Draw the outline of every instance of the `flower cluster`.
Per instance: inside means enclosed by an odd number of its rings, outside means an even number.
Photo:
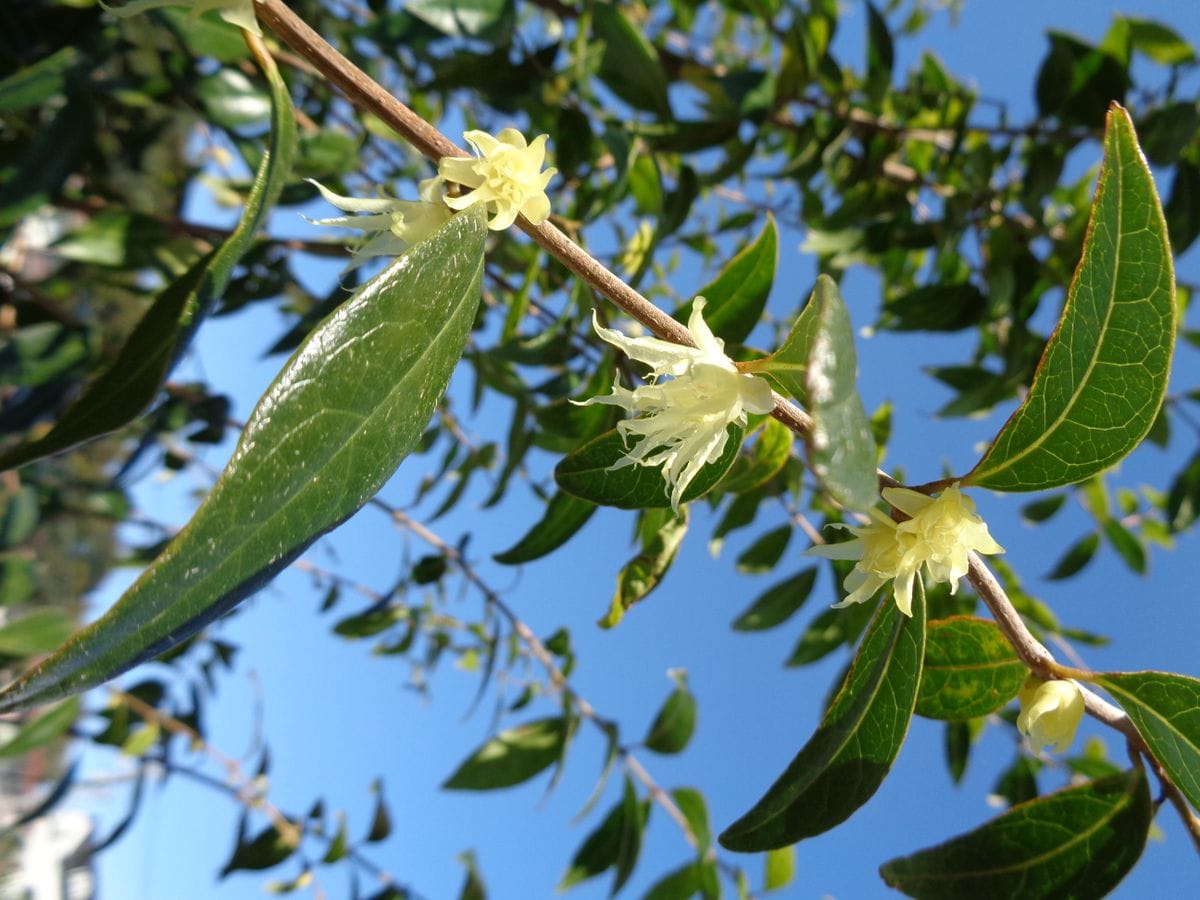
[[[1085,711],[1083,694],[1078,685],[1071,681],[1061,680],[1042,681],[1034,676],[1029,677],[1020,691],[1018,697],[1020,711],[1017,721],[1018,730],[1029,736],[1036,749],[1048,747],[1055,752],[1062,752],[1071,744]]]
[[[845,526],[855,537],[850,541],[813,547],[808,553],[832,559],[857,560],[856,566],[843,583],[848,595],[837,607],[865,601],[889,581],[893,582],[895,600],[900,611],[911,616],[913,581],[921,572],[929,585],[948,581],[954,594],[959,579],[968,572],[970,551],[988,554],[1003,553],[1003,548],[990,536],[986,524],[976,512],[973,501],[961,493],[956,484],[947,488],[936,498],[903,488],[885,488],[882,493],[884,500],[911,518],[898,523],[876,509],[870,510],[870,521],[864,527]]]
[[[409,246],[426,238],[450,218],[451,212],[443,201],[445,194],[444,182],[439,178],[430,178],[419,183],[419,201],[412,201],[387,198],[368,199],[343,196],[329,190],[315,180],[309,179],[326,201],[345,212],[366,214],[311,220],[316,225],[357,229],[370,236],[364,244],[355,250],[355,267],[372,257],[397,255]]]
[[[631,437],[639,440],[614,467],[636,464],[661,467],[669,489],[672,506],[676,511],[689,484],[706,464],[719,458],[726,447],[729,424],[746,425],[748,413],[769,413],[775,404],[769,383],[757,376],[740,373],[724,351],[724,342],[714,335],[703,319],[704,298],[697,297],[687,326],[696,346],[689,347],[652,337],[630,338],[613,329],[604,328],[593,317],[596,334],[634,360],[651,366],[649,383],[631,390],[614,383],[613,394],[589,398],[580,405],[603,404],[618,406],[640,417],[619,422],[618,430],[628,445]]]
[[[482,202],[492,217],[487,225],[493,230],[502,230],[512,225],[519,213],[535,224],[542,224],[550,214],[550,201],[544,189],[558,170],[551,167],[542,172],[547,135],[541,135],[528,144],[520,132],[512,128],[504,128],[497,137],[480,130],[466,131],[463,136],[481,156],[474,158],[443,157],[439,163],[439,175],[448,181],[473,189],[462,197],[446,197],[445,203],[457,211]]]
[[[180,7],[190,7],[189,20],[194,20],[199,16],[216,9],[221,19],[254,34],[262,35],[254,9],[254,0],[133,0],[119,7],[105,7],[109,13],[119,18],[126,18],[154,9],[173,6]]]

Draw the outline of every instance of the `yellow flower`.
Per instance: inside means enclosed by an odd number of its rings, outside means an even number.
[[[579,405],[602,404],[618,406],[641,417],[622,421],[617,426],[628,447],[630,437],[641,438],[613,468],[637,464],[662,468],[673,508],[677,511],[684,491],[706,464],[719,458],[726,448],[728,424],[746,425],[748,412],[768,413],[775,404],[770,385],[760,377],[740,373],[723,350],[724,342],[715,336],[703,320],[704,297],[697,297],[687,327],[697,347],[689,347],[652,337],[629,338],[615,330],[601,327],[594,315],[594,328],[599,336],[634,360],[648,364],[651,370],[649,383],[629,391],[615,382],[612,394],[590,398]]]
[[[173,6],[190,7],[189,21],[194,21],[197,17],[213,10],[218,10],[219,17],[229,23],[258,35],[262,35],[254,9],[254,0],[134,0],[119,7],[111,7],[101,4],[111,14],[119,18],[125,18],[154,9]]]
[[[444,183],[439,176],[419,182],[419,201],[400,200],[386,197],[373,199],[348,197],[336,194],[312,179],[308,179],[318,190],[327,202],[346,212],[368,214],[308,220],[315,225],[356,229],[372,236],[354,252],[355,259],[350,268],[361,264],[371,257],[397,255],[408,247],[426,238],[449,219],[451,214],[442,201],[444,194]]]
[[[1020,712],[1017,722],[1018,730],[1029,736],[1036,749],[1048,747],[1055,752],[1060,752],[1070,747],[1085,711],[1085,705],[1082,691],[1075,682],[1063,680],[1042,681],[1031,675],[1018,694]]]
[[[952,593],[956,592],[959,579],[968,571],[970,551],[988,554],[1003,553],[1003,548],[990,536],[986,524],[976,512],[973,500],[961,494],[956,483],[934,498],[905,488],[885,488],[882,493],[884,500],[911,517],[899,524],[878,510],[870,510],[870,522],[864,526],[845,526],[855,537],[850,541],[813,547],[808,553],[832,559],[858,560],[843,585],[848,595],[837,607],[865,601],[889,581],[893,582],[895,600],[901,612],[911,616],[913,580],[922,571],[926,586],[949,581]]]
[[[445,180],[474,189],[460,197],[446,197],[445,203],[457,211],[478,203],[484,203],[492,217],[487,225],[493,230],[502,230],[512,225],[519,213],[535,225],[543,223],[550,214],[550,203],[544,188],[557,171],[554,167],[541,172],[548,135],[541,135],[528,145],[520,132],[512,128],[505,128],[496,136],[477,130],[465,132],[464,137],[481,156],[477,158],[443,157],[439,163],[439,173]]]

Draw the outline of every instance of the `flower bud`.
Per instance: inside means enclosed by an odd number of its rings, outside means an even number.
[[[1075,682],[1063,680],[1042,681],[1031,675],[1019,693],[1018,698],[1021,710],[1017,722],[1018,729],[1029,737],[1036,749],[1048,747],[1055,752],[1060,752],[1068,748],[1084,715],[1085,707],[1082,691]]]

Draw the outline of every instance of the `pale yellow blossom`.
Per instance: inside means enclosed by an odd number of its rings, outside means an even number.
[[[254,0],[132,0],[122,5],[114,7],[105,5],[105,9],[118,18],[125,18],[154,9],[168,7],[190,7],[189,21],[194,21],[197,17],[216,9],[220,18],[231,24],[258,35],[262,35],[254,9]]]
[[[1004,553],[1003,549],[990,535],[972,500],[961,493],[956,484],[943,490],[937,499],[905,488],[885,488],[882,493],[884,500],[911,518],[898,523],[878,510],[870,510],[870,520],[865,526],[845,526],[855,537],[850,541],[813,547],[808,553],[833,559],[856,560],[856,566],[844,581],[847,597],[836,607],[866,601],[890,580],[898,608],[906,615],[912,615],[913,581],[921,573],[926,587],[949,581],[952,593],[956,592],[959,579],[968,571],[970,551],[987,554]]]
[[[630,338],[613,329],[603,328],[594,317],[594,328],[599,336],[634,360],[651,366],[649,383],[630,390],[615,382],[612,394],[591,398],[580,405],[603,404],[618,406],[640,417],[621,421],[617,427],[628,447],[631,438],[639,439],[615,466],[641,465],[661,467],[670,492],[671,504],[676,511],[689,484],[706,464],[719,458],[726,448],[729,424],[746,425],[748,413],[769,413],[774,405],[770,385],[760,377],[739,372],[724,351],[724,342],[715,336],[703,320],[704,298],[697,297],[687,327],[697,346],[689,347],[652,337]]]
[[[1068,748],[1072,742],[1085,711],[1085,704],[1081,688],[1073,681],[1061,680],[1042,681],[1031,675],[1018,694],[1020,713],[1017,720],[1018,729],[1029,737],[1036,749],[1048,747],[1055,752],[1060,752]]]
[[[356,198],[336,194],[312,179],[308,179],[318,190],[327,202],[346,212],[367,214],[308,220],[314,225],[348,228],[363,231],[369,239],[354,251],[355,260],[351,267],[361,264],[371,257],[397,255],[410,246],[426,238],[449,219],[452,214],[442,201],[445,189],[443,179],[436,177],[419,182],[419,200],[413,201],[388,198]]]
[[[461,197],[446,197],[445,201],[452,209],[460,210],[481,202],[492,216],[487,225],[491,230],[502,230],[512,225],[519,213],[535,224],[542,224],[549,216],[551,205],[544,189],[557,171],[554,167],[542,171],[548,135],[541,135],[528,144],[520,131],[505,127],[497,137],[480,130],[466,131],[463,136],[481,156],[474,158],[443,157],[439,163],[439,173],[444,179],[473,189]]]

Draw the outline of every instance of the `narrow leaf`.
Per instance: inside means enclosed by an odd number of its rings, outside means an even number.
[[[813,567],[804,570],[767,590],[733,622],[731,627],[738,631],[754,631],[768,629],[780,624],[785,621],[799,609],[811,592],[817,576],[817,569]]]
[[[685,507],[677,517],[671,510],[652,509],[643,512],[639,524],[640,552],[621,569],[617,577],[617,585],[607,613],[600,621],[601,627],[608,628],[616,626],[632,606],[641,601],[660,584],[673,562],[687,532],[688,513]]]
[[[636,464],[617,467],[627,454],[626,440],[614,429],[591,440],[561,460],[555,470],[555,479],[562,490],[591,503],[628,509],[670,507],[666,483],[660,468]],[[725,449],[720,458],[707,464],[698,474],[683,494],[682,501],[686,503],[707,493],[722,479],[738,455],[743,435],[742,429],[731,424]]]
[[[880,868],[884,882],[908,895],[926,900],[957,900],[966,896],[978,900],[1005,900],[1009,898],[1104,897],[1124,876],[1140,857],[1151,822],[1153,809],[1145,775],[1138,769],[1021,803],[980,828],[938,846],[887,863]]]
[[[81,631],[52,656],[0,693],[0,708],[9,709],[82,691],[174,646],[260,588],[322,534],[344,521],[380,489],[418,440],[462,352],[480,296],[485,229],[482,212],[466,211],[405,253],[319,325],[289,361],[254,410],[227,469],[187,525],[107,614]]]
[[[1110,467],[1131,452],[1149,431],[1157,415],[1167,383],[1174,343],[1176,310],[1173,265],[1160,201],[1127,112],[1115,103],[1109,109],[1105,140],[1105,154],[1081,261],[1070,286],[1063,315],[1044,352],[1029,393],[964,482],[1003,491],[1041,490],[1077,482]]]
[[[1069,548],[1063,555],[1053,569],[1045,578],[1052,580],[1059,580],[1071,577],[1085,567],[1094,556],[1099,546],[1100,539],[1098,533],[1090,532]]]
[[[72,698],[46,711],[22,725],[9,741],[0,746],[0,758],[18,756],[56,740],[67,732],[80,714],[80,702],[78,698]]]
[[[555,717],[535,721],[503,731],[487,742],[460,766],[442,786],[446,789],[461,790],[489,790],[513,786],[528,780],[547,768],[560,758],[566,737],[566,724],[563,718]]]
[[[39,439],[17,446],[0,455],[0,470],[13,468],[69,448],[115,430],[134,420],[153,400],[174,363],[185,350],[202,319],[227,286],[235,265],[252,245],[259,227],[263,224],[287,182],[295,149],[295,121],[289,91],[269,54],[260,60],[271,87],[271,136],[238,223],[223,244],[163,290],[132,331],[113,362],[63,414],[53,428]]]
[[[1124,710],[1173,782],[1195,808],[1200,809],[1200,680],[1182,675],[1151,671],[1124,673],[1108,673],[1096,678],[1095,683],[1108,691]]]
[[[716,278],[696,293],[708,300],[703,313],[705,320],[715,335],[728,342],[743,343],[760,320],[773,284],[778,260],[778,239],[774,218],[768,214],[763,230],[756,239],[738,252],[722,269]],[[689,301],[674,312],[674,317],[682,322],[686,322],[691,313],[694,301]]]
[[[604,44],[599,73],[601,79],[618,97],[636,108],[654,112],[670,120],[671,114],[666,75],[652,46],[647,39],[628,19],[617,5],[607,2],[597,2],[591,8],[595,37]]]
[[[515,565],[535,560],[550,553],[567,542],[589,520],[596,509],[596,505],[560,491],[548,500],[542,519],[532,527],[519,541],[506,551],[494,555],[495,561],[508,565]]]
[[[993,712],[1014,699],[1029,672],[993,621],[964,616],[957,616],[929,622],[922,677],[916,708],[917,714],[930,718],[946,720],[965,720]]]
[[[722,845],[734,851],[755,851],[775,849],[821,833],[844,821],[873,795],[886,776],[904,740],[916,701],[925,646],[925,599],[922,587],[915,591],[912,617],[904,617],[890,599],[885,599],[871,624],[841,687],[823,717],[819,728],[761,800],[719,837]]]

